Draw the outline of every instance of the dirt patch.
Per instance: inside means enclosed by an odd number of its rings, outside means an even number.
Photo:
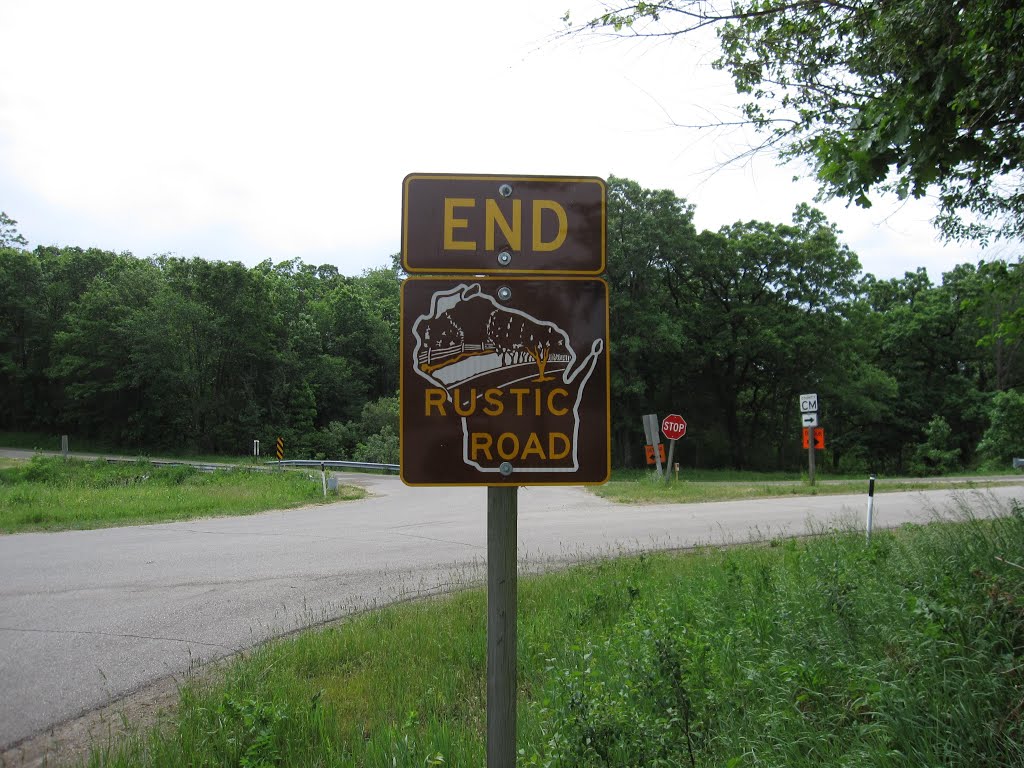
[[[0,755],[0,768],[47,768],[85,763],[91,751],[114,748],[132,735],[144,735],[153,727],[163,722],[173,724],[180,698],[180,689],[185,683],[212,684],[221,677],[227,666],[265,643],[261,643],[252,648],[239,651],[202,665],[194,665],[182,673],[161,678],[102,706],[50,727],[7,748]],[[338,625],[383,606],[375,605],[354,610],[344,615],[295,629],[264,642],[269,643],[324,627]],[[446,584],[433,590],[417,590],[394,598],[385,604],[402,603],[444,596],[460,589],[481,585],[479,580],[462,585]]]
[[[45,731],[22,741],[0,753],[0,768],[33,768],[48,766],[75,764],[86,760],[91,749],[114,745],[126,736],[135,733],[143,733],[166,716],[174,713],[178,704],[180,687],[185,680],[185,676],[168,676],[101,707],[49,728]]]

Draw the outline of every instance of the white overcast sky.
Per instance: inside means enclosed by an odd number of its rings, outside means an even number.
[[[0,209],[16,220],[31,245],[98,246],[143,257],[162,253],[254,263],[298,257],[311,264],[334,264],[346,275],[385,264],[400,245],[401,179],[410,172],[480,172],[630,177],[647,188],[669,188],[696,205],[697,227],[710,230],[741,220],[789,221],[795,205],[813,200],[814,185],[791,180],[798,167],[777,168],[770,157],[714,171],[743,147],[742,139],[672,126],[727,117],[738,102],[726,74],[711,70],[714,40],[662,42],[555,37],[566,9],[578,22],[594,14],[592,0],[463,0],[432,2],[397,0],[377,5],[321,0],[257,1],[0,0]],[[927,201],[880,205],[866,211],[835,202],[821,205],[868,272],[887,278],[924,265],[934,280],[958,262],[976,262],[983,253],[976,246],[944,246],[934,237]],[[1017,258],[1005,249],[983,254]]]

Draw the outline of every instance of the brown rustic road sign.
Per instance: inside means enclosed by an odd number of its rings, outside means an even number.
[[[538,485],[599,484],[607,481],[610,472],[608,326],[608,290],[605,281],[591,278],[518,278],[514,277],[409,278],[402,287],[401,478],[410,485]]]
[[[451,274],[523,274],[554,273],[576,275],[599,275],[606,270],[606,184],[601,178],[589,177],[410,174],[403,182],[402,251],[404,268],[410,273]]]

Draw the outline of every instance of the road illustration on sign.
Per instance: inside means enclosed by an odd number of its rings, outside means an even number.
[[[428,313],[419,316],[412,324],[414,372],[429,383],[424,395],[423,416],[462,419],[462,462],[480,472],[497,473],[506,461],[515,472],[576,472],[579,468],[580,401],[605,346],[602,338],[594,339],[581,362],[571,345],[569,334],[555,323],[511,307],[484,291],[479,283],[464,283],[432,294]]]

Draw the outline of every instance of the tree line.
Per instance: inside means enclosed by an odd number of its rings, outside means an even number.
[[[284,437],[288,458],[317,456],[397,462],[399,278],[394,269],[377,269],[356,277],[343,276],[334,266],[313,266],[294,260],[256,265],[162,256],[146,259],[101,250],[72,247],[2,248],[0,257],[0,429],[74,435],[114,446],[242,455],[260,438],[264,453],[271,453],[277,436]]]
[[[642,414],[679,412],[690,425],[675,454],[685,466],[772,469],[799,467],[806,457],[801,445],[797,395],[811,391],[819,394],[829,466],[838,471],[941,472],[987,463],[1007,468],[1024,429],[1024,357],[1020,350],[1024,305],[1024,271],[1019,260],[959,265],[934,283],[924,268],[890,280],[863,273],[856,256],[821,212],[802,204],[787,224],[741,221],[714,231],[696,231],[693,206],[668,190],[650,190],[633,181],[612,177],[608,183],[608,271],[610,289],[613,465],[634,466],[644,461]],[[353,277],[296,260],[246,265],[166,255],[149,258],[76,247],[28,247],[6,215],[0,225],[0,429],[74,435],[125,447],[244,454],[255,437],[267,446],[283,435],[289,456],[397,462],[401,261]]]
[[[1019,261],[959,265],[934,284],[924,268],[890,280],[863,273],[857,258],[821,212],[801,204],[789,224],[741,222],[713,231],[696,232],[692,207],[670,191],[649,191],[633,181],[612,178],[609,184],[609,277],[612,295],[611,330],[613,422],[616,463],[625,464],[642,454],[641,416],[645,412],[679,412],[689,421],[688,435],[677,447],[687,465],[774,468],[798,467],[805,458],[800,439],[798,395],[818,393],[830,467],[842,471],[939,472],[986,462],[1006,467],[1020,444],[1024,404],[1018,392],[1024,372],[1020,346],[1024,272]]]

